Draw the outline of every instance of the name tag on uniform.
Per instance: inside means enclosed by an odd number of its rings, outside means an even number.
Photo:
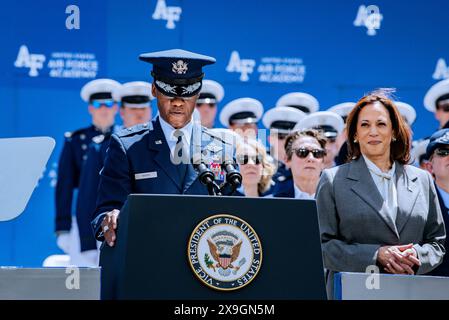
[[[157,176],[157,171],[153,171],[155,172],[148,172],[135,174],[135,179],[138,180],[154,178],[158,177]]]

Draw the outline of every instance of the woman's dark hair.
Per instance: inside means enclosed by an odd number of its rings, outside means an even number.
[[[388,111],[392,125],[393,137],[396,139],[391,142],[390,149],[390,161],[396,161],[402,164],[406,164],[410,161],[411,130],[399,112],[393,101],[389,96],[389,92],[387,91],[377,90],[362,97],[356,104],[348,116],[346,124],[348,151],[348,161],[359,158],[361,156],[360,145],[353,141],[357,131],[358,118],[361,111],[365,106],[375,103],[381,103]]]

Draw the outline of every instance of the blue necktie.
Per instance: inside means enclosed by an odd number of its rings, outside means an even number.
[[[175,130],[173,135],[177,138],[177,142],[175,147],[174,156],[174,164],[176,165],[178,172],[180,181],[182,186],[183,186],[187,169],[188,159],[188,152],[184,143],[183,137],[184,135],[182,131],[180,130]]]

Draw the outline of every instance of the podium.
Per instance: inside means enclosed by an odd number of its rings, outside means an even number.
[[[272,300],[326,299],[324,276],[318,221],[315,201],[290,199],[169,195],[139,195],[129,195],[119,217],[115,247],[109,247],[105,242],[101,249],[100,264],[102,268],[101,281],[101,299],[204,300]]]

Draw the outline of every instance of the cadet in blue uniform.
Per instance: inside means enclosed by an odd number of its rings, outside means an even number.
[[[55,227],[57,235],[57,244],[63,251],[71,256],[71,264],[78,265],[79,252],[79,243],[71,240],[70,231],[76,235],[75,229],[77,229],[76,221],[72,220],[72,206],[74,191],[77,190],[84,160],[85,160],[88,147],[94,137],[110,131],[113,124],[115,115],[117,111],[117,106],[112,97],[111,92],[121,85],[117,82],[109,79],[96,79],[86,84],[81,91],[81,96],[84,101],[88,103],[88,110],[92,117],[92,125],[88,127],[80,129],[70,133],[65,133],[65,141],[58,165],[58,178],[56,186],[55,199],[56,212]]]
[[[441,129],[433,134],[430,138],[426,151],[426,156],[429,160],[428,168],[434,178],[435,185],[440,206],[447,231],[449,227],[449,172],[448,168],[449,164],[449,129]],[[449,254],[448,256],[449,244],[447,240],[445,244],[446,253],[441,264],[429,274],[431,275],[449,277]]]
[[[159,115],[149,123],[133,127],[112,135],[104,166],[101,172],[97,200],[96,217],[92,223],[96,238],[101,241],[105,240],[111,246],[115,245],[115,232],[119,212],[130,193],[167,194],[208,194],[207,188],[198,180],[198,176],[189,160],[196,155],[204,153],[212,158],[223,156],[224,150],[230,150],[221,139],[216,138],[198,123],[193,121],[192,116],[201,87],[203,75],[202,67],[215,62],[214,58],[182,50],[176,49],[139,55],[140,59],[153,64],[152,75],[154,79],[151,93],[156,97]]]
[[[304,112],[292,107],[280,106],[273,108],[266,112],[262,120],[265,127],[270,130],[269,134],[270,154],[276,162],[277,166],[277,170],[273,177],[274,185],[269,192],[274,194],[278,193],[282,184],[288,184],[286,188],[291,189],[293,186],[291,170],[285,165],[286,159],[286,155],[284,146],[286,138],[298,122],[306,116]]]
[[[81,174],[76,211],[82,252],[93,250],[96,253],[91,255],[96,257],[97,250],[96,240],[93,235],[91,226],[91,222],[94,217],[94,213],[96,206],[96,199],[99,180],[99,173],[103,166],[110,137],[113,131],[96,136],[92,139],[84,166]],[[124,126],[114,127],[114,132],[118,132],[124,128],[128,128],[140,124],[147,123],[151,118],[151,106],[150,101],[154,98],[151,94],[151,84],[146,82],[138,81],[126,83],[116,89],[112,92],[112,96],[115,101],[119,102],[120,108],[120,115]],[[97,259],[92,261],[92,265],[96,265]]]

